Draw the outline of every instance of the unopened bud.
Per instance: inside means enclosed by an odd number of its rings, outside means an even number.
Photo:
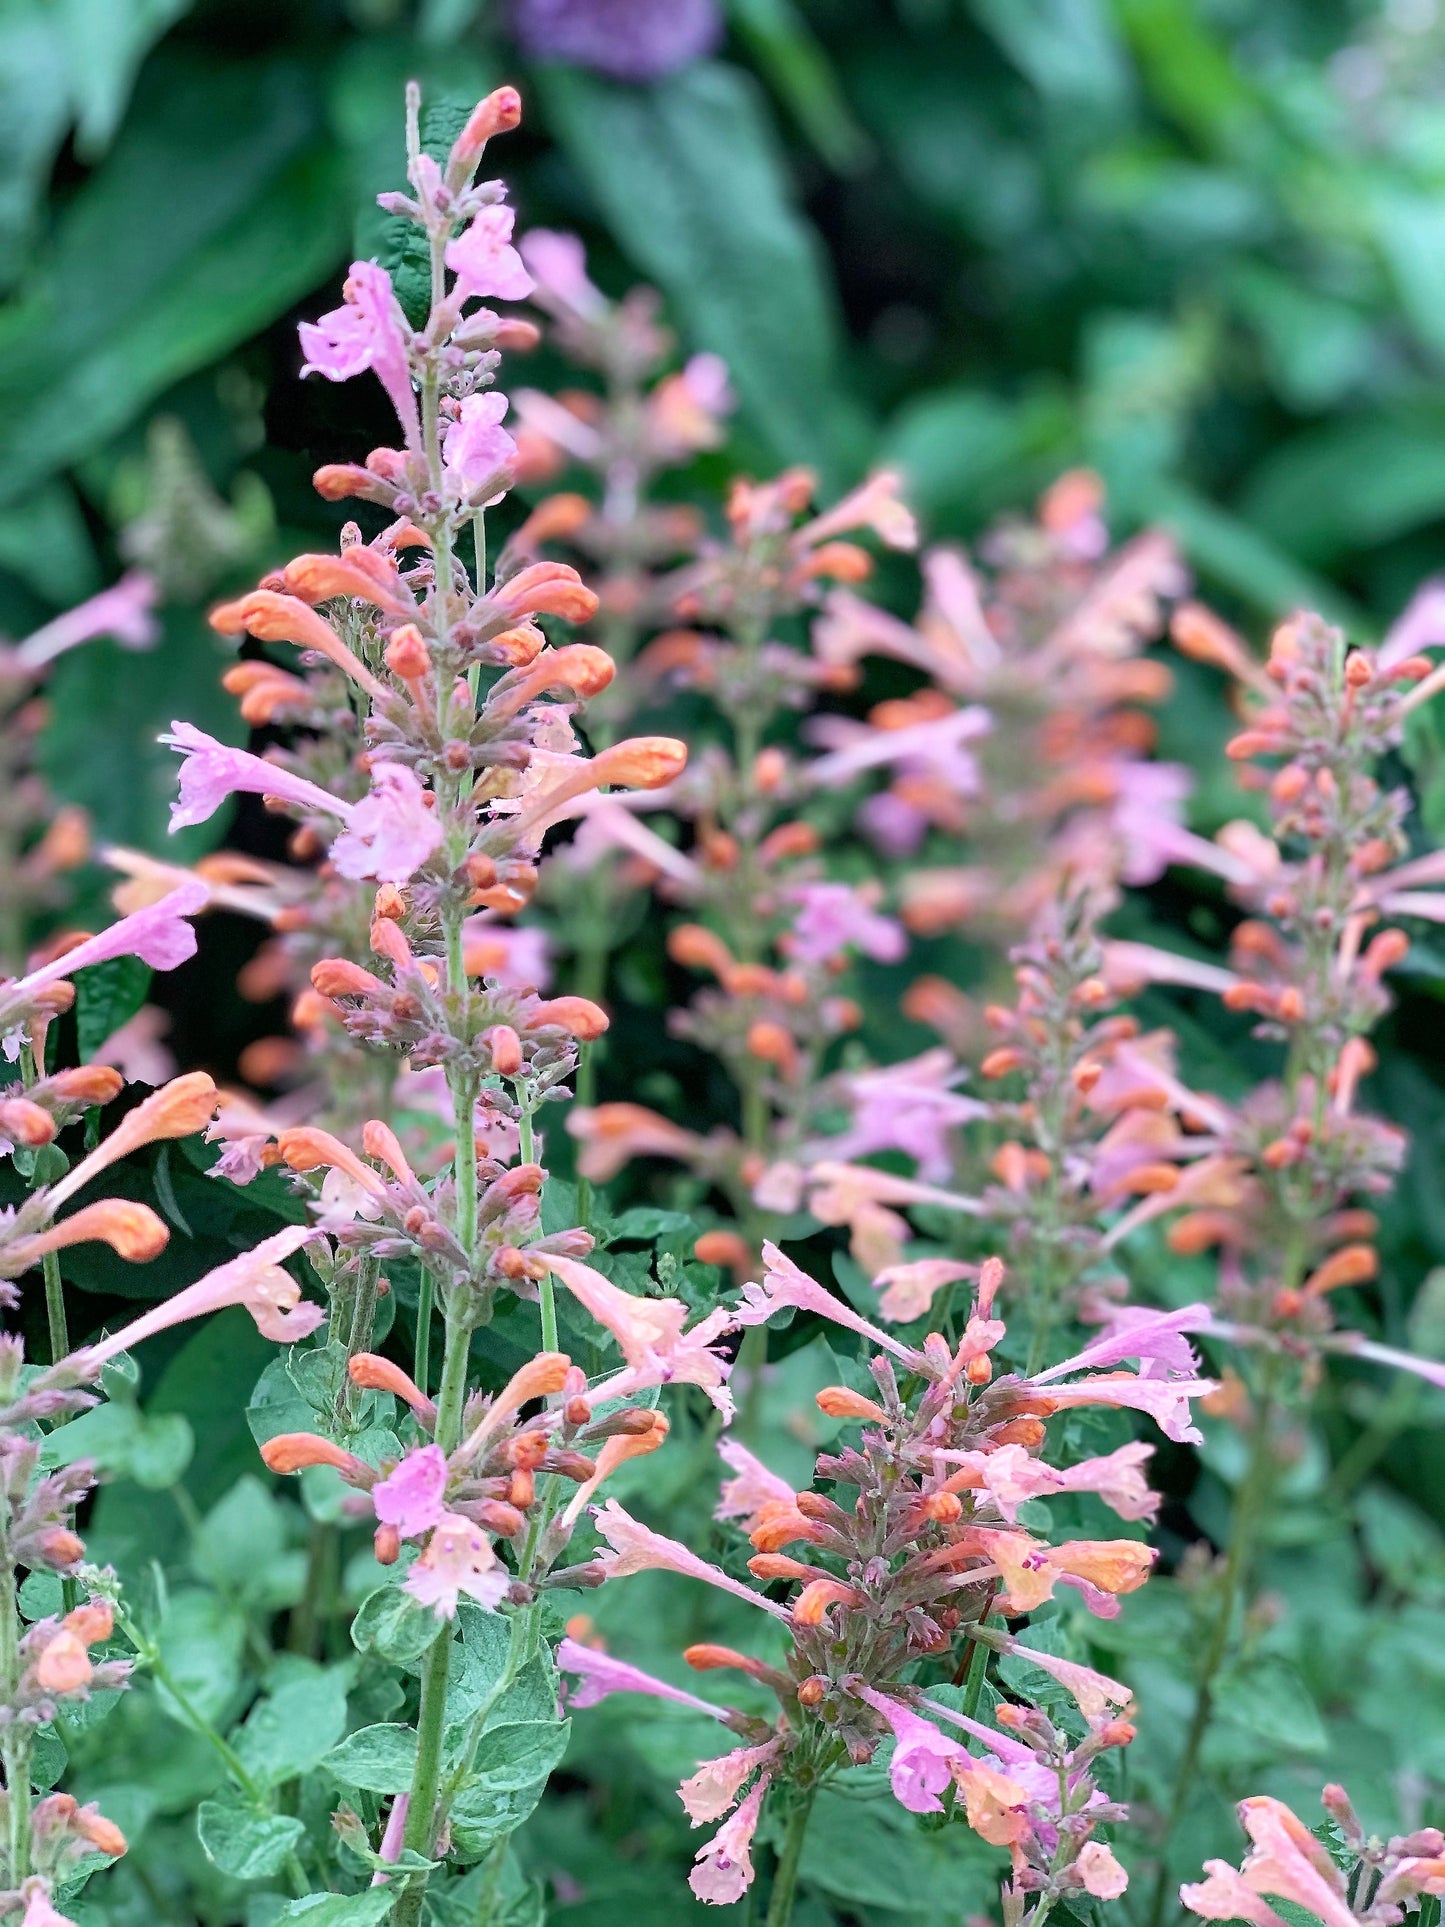
[[[378,1563],[384,1566],[389,1566],[395,1563],[399,1556],[401,1544],[400,1532],[394,1524],[379,1524],[375,1530],[373,1543],[374,1555]]]
[[[389,670],[403,682],[414,683],[421,681],[431,669],[431,658],[425,639],[415,624],[405,623],[393,632],[385,652],[385,662]]]

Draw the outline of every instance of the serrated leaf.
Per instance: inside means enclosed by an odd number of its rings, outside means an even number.
[[[373,1927],[386,1918],[397,1896],[383,1886],[352,1895],[316,1894],[294,1901],[276,1917],[278,1922],[305,1922],[307,1927]]]
[[[265,1786],[276,1786],[309,1770],[324,1759],[342,1732],[346,1721],[346,1677],[339,1668],[314,1669],[284,1681],[253,1707],[231,1743],[252,1777]]]
[[[348,1785],[379,1793],[400,1793],[410,1789],[415,1768],[418,1738],[415,1728],[392,1723],[370,1726],[350,1735],[327,1753],[323,1764],[339,1779]]]
[[[220,1871],[237,1879],[255,1879],[281,1872],[305,1834],[305,1824],[296,1816],[261,1813],[239,1799],[226,1798],[203,1801],[197,1812],[197,1832],[204,1851]]]

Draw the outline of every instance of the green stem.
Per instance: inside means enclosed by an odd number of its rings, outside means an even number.
[[[46,1252],[42,1259],[51,1359],[55,1363],[69,1354],[70,1346],[63,1285],[58,1254],[54,1252]]]
[[[452,1642],[451,1625],[443,1623],[422,1661],[417,1754],[403,1846],[429,1859],[433,1851],[438,1827],[446,1701]],[[450,1453],[460,1441],[471,1328],[463,1319],[448,1317],[446,1344],[435,1437],[444,1452]],[[393,1917],[394,1927],[417,1927],[428,1881],[425,1872],[411,1875],[397,1900]]]
[[[815,1786],[801,1794],[790,1812],[770,1898],[765,1927],[788,1927],[792,1916],[803,1847],[816,1793]]]
[[[30,1758],[34,1728],[18,1719],[0,1731],[0,1760],[3,1764],[8,1808],[7,1845],[10,1887],[17,1887],[30,1872],[31,1814]],[[5,1596],[0,1603],[0,1685],[12,1700],[18,1689],[20,1670],[19,1648],[20,1628],[15,1567],[7,1561],[0,1582]]]
[[[1202,1746],[1212,1720],[1216,1681],[1228,1652],[1237,1606],[1246,1584],[1257,1526],[1272,1471],[1271,1434],[1278,1359],[1265,1359],[1252,1430],[1250,1456],[1235,1505],[1214,1622],[1204,1654],[1197,1687],[1195,1705],[1175,1779],[1148,1921],[1150,1927],[1161,1927],[1169,1890],[1168,1845],[1178,1831],[1189,1801]]]
[[[414,1381],[424,1394],[428,1391],[431,1331],[434,1306],[434,1281],[430,1271],[423,1269],[420,1275],[414,1347]]]

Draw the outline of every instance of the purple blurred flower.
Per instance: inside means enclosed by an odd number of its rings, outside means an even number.
[[[715,0],[512,0],[512,22],[516,37],[525,52],[537,58],[572,62],[623,81],[643,82],[667,75],[712,52],[722,35],[722,18]]]

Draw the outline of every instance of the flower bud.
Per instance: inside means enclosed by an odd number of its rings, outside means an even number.
[[[0,1101],[0,1133],[13,1142],[32,1148],[51,1142],[56,1134],[56,1123],[49,1113],[33,1101],[22,1097]]]
[[[863,1419],[881,1423],[887,1423],[886,1411],[873,1400],[842,1386],[823,1387],[816,1395],[815,1401],[820,1410],[828,1417],[836,1419]]]
[[[328,998],[385,996],[388,988],[382,981],[371,973],[345,959],[329,958],[318,961],[310,972],[312,985],[321,996]]]
[[[610,1020],[606,1012],[598,1005],[585,998],[576,996],[563,996],[538,1003],[527,1019],[529,1027],[556,1026],[580,1041],[593,1041],[609,1028]]]
[[[503,86],[494,90],[475,107],[450,150],[445,171],[447,182],[454,190],[470,181],[488,141],[497,135],[515,129],[522,118],[522,98],[514,87]]]
[[[260,1447],[261,1457],[269,1470],[282,1474],[289,1474],[311,1466],[324,1465],[333,1467],[347,1477],[349,1483],[360,1483],[369,1487],[376,1475],[372,1468],[333,1442],[318,1435],[301,1432],[277,1435]]]
[[[628,739],[600,752],[593,760],[593,770],[599,784],[642,789],[659,788],[675,779],[686,765],[688,752],[685,744],[673,738],[659,736]]]
[[[431,657],[424,638],[415,624],[407,622],[393,632],[385,653],[385,661],[388,669],[402,681],[412,684],[421,681],[431,669]]]
[[[797,1697],[801,1705],[812,1707],[820,1704],[825,1697],[828,1689],[828,1682],[823,1676],[815,1674],[801,1682],[797,1691]]]
[[[68,1694],[78,1691],[90,1683],[93,1668],[85,1643],[77,1633],[62,1627],[46,1645],[36,1664],[36,1680],[44,1692],[55,1694]]]
[[[373,1541],[374,1556],[379,1564],[386,1566],[394,1565],[400,1553],[401,1540],[398,1528],[392,1524],[378,1524],[375,1530]]]
[[[482,1032],[480,1041],[491,1053],[491,1070],[504,1077],[514,1078],[522,1071],[524,1062],[520,1040],[514,1030],[506,1025],[495,1025]]]

